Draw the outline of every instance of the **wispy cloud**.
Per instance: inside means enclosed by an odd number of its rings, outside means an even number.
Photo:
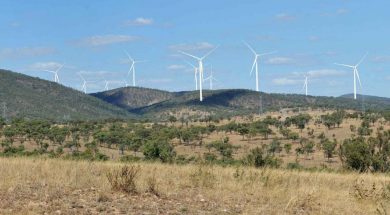
[[[207,42],[197,42],[199,43],[189,44],[185,43],[177,44],[169,46],[169,49],[176,51],[180,50],[183,51],[192,51],[207,50],[211,49],[215,47],[216,46],[212,44]]]
[[[346,14],[350,11],[349,10],[344,8],[340,8],[335,11],[331,12],[327,12],[320,14],[323,16],[337,16]]]
[[[271,57],[273,58],[269,58],[266,62],[267,64],[276,65],[290,65],[295,63],[294,59],[287,57]]]
[[[343,70],[327,69],[319,69],[315,70],[310,70],[306,72],[295,72],[291,73],[292,75],[296,77],[300,77],[306,75],[307,75],[312,78],[328,77],[335,76],[342,76],[346,74],[347,73]]]
[[[169,70],[181,70],[186,68],[186,66],[178,64],[174,64],[170,65],[166,68]]]
[[[275,78],[277,79],[273,79],[272,82],[273,84],[282,86],[289,85],[295,85],[303,82],[302,81],[302,80],[293,79],[289,78]]]
[[[155,21],[151,18],[137,17],[139,18],[136,18],[132,20],[127,20],[125,23],[126,26],[143,26],[152,25],[154,22]]]
[[[372,61],[378,63],[386,63],[390,62],[390,56],[377,56],[373,58]]]
[[[33,64],[28,67],[30,71],[31,70],[41,71],[46,70],[55,70],[59,68],[63,64],[56,62],[38,62]]]
[[[56,50],[54,48],[46,47],[24,47],[22,48],[5,48],[0,50],[0,57],[3,58],[15,58],[30,57],[34,57],[48,55],[55,53]]]
[[[386,79],[389,80],[390,80],[390,76],[387,76]]]
[[[292,21],[296,19],[296,16],[285,13],[280,13],[276,15],[275,14],[275,18],[280,21]]]
[[[151,79],[143,80],[143,82],[154,83],[168,83],[173,81],[172,79],[166,78],[161,78],[159,79]]]
[[[140,39],[140,38],[136,36],[124,35],[97,35],[95,36],[87,37],[77,41],[74,41],[74,44],[84,46],[96,47],[100,46],[109,45],[113,44],[120,43],[132,42],[137,40]]]
[[[317,36],[309,36],[308,40],[313,42],[318,41],[321,39]]]

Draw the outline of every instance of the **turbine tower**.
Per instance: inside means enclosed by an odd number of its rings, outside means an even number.
[[[194,68],[194,76],[195,86],[195,90],[198,90],[198,79],[197,78],[198,68],[192,64],[187,61],[185,62],[190,65],[190,66]]]
[[[354,89],[354,97],[355,101],[357,98],[357,94],[356,79],[358,80],[361,89],[362,87],[361,81],[360,79],[358,69],[359,66],[363,61],[367,55],[367,52],[356,65],[351,65],[335,63],[335,65],[337,65],[351,68],[353,69],[353,73]]]
[[[200,101],[203,101],[202,85],[203,79],[203,60],[208,56],[219,47],[217,46],[202,57],[198,57],[182,51],[178,51],[181,53],[190,57],[194,58],[194,59],[198,60],[198,64],[199,64],[198,68],[199,76],[199,87]]]
[[[206,80],[204,81],[209,80],[210,88],[210,90],[213,90],[213,81],[217,81],[218,83],[218,80],[213,77],[213,70],[211,65],[211,67],[210,76],[203,80]]]
[[[305,75],[304,86],[303,84],[303,89],[305,89],[305,94],[307,97],[308,93],[308,77],[309,76]]]
[[[54,82],[58,83],[60,82],[59,79],[58,72],[63,68],[64,64],[60,65],[57,69],[58,70],[51,71],[53,70],[45,70],[43,71],[49,72],[54,74]]]
[[[132,74],[132,79],[133,87],[137,86],[136,85],[135,76],[136,73],[135,66],[136,63],[144,62],[146,61],[137,61],[132,58],[128,53],[126,50],[125,52],[128,58],[131,63],[130,70],[129,68],[128,74],[129,76],[131,72]]]
[[[259,92],[259,83],[258,62],[260,57],[271,54],[275,53],[277,51],[270,52],[259,54],[257,54],[253,48],[247,43],[244,41],[242,42],[251,50],[255,57],[254,60],[251,70],[250,75],[252,75],[254,69],[255,69],[256,81],[256,91]]]

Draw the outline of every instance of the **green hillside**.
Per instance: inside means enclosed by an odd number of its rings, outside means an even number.
[[[94,97],[56,83],[5,70],[0,70],[0,103],[1,115],[3,111],[8,119],[17,117],[47,119],[59,121],[66,120],[89,120],[115,118],[127,118],[132,115],[120,108],[102,101]],[[3,103],[6,108],[4,112]]]
[[[93,95],[106,101],[124,108],[135,114],[156,118],[169,112],[176,112],[184,109],[188,109],[192,111],[205,112],[218,115],[239,115],[249,113],[258,113],[261,107],[264,111],[275,110],[279,110],[283,108],[305,108],[309,107],[316,108],[342,109],[369,110],[381,111],[390,109],[390,99],[386,98],[367,96],[354,100],[347,96],[335,97],[313,96],[307,96],[295,94],[275,94],[259,93],[254,91],[241,89],[204,91],[204,101],[200,103],[198,91],[174,92],[169,92],[144,88],[136,88],[128,87],[99,93]],[[132,92],[134,95],[127,95]]]

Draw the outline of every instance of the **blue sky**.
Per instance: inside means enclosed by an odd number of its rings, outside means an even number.
[[[183,60],[197,63],[177,52],[181,50],[201,56],[219,44],[218,49],[205,60],[207,77],[211,64],[214,70],[214,77],[219,80],[214,84],[215,88],[236,88],[255,89],[255,77],[249,75],[254,56],[242,42],[244,40],[251,44],[259,53],[277,50],[275,54],[264,57],[260,62],[260,90],[266,92],[289,93],[302,93],[304,74],[309,74],[309,94],[314,95],[336,96],[353,92],[353,73],[349,69],[334,65],[334,63],[356,64],[367,51],[368,55],[359,68],[363,86],[359,93],[389,97],[390,71],[390,30],[388,26],[390,2],[384,0],[372,1],[333,0],[327,1],[302,0],[298,1],[265,1],[261,0],[245,1],[226,0],[204,1],[182,1],[178,0],[150,1],[146,0],[116,1],[100,0],[96,1],[2,0],[0,4],[0,67],[49,80],[53,80],[52,75],[42,70],[55,68],[62,63],[66,64],[59,74],[61,84],[79,89],[82,83],[76,73],[81,72],[88,81],[88,93],[104,90],[104,80],[112,81],[110,88],[118,87],[124,84],[120,82],[125,79],[130,83],[130,77],[126,75],[129,68],[129,63],[123,50],[127,50],[136,60],[146,60],[146,62],[137,64],[137,85],[173,91],[194,90],[193,71]]]

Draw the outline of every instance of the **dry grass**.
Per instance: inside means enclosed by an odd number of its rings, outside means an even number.
[[[138,194],[128,194],[112,190],[106,176],[108,172],[122,168],[123,164],[111,162],[101,163],[77,161],[50,160],[21,158],[0,158],[0,214],[42,214],[46,212],[50,214],[98,214],[102,213],[111,214],[119,213],[132,214],[386,214],[390,213],[390,178],[383,174],[373,175],[374,174],[304,172],[268,169],[240,168],[229,168],[185,165],[185,166],[139,163],[140,170],[135,182]],[[158,195],[151,193],[157,191],[152,189],[158,189]]]

